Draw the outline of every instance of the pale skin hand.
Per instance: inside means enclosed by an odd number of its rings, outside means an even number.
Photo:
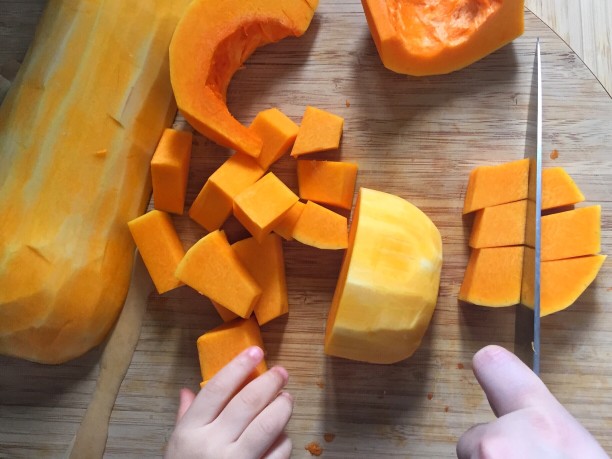
[[[285,459],[290,457],[292,446],[290,439],[284,434],[284,429],[292,413],[293,399],[288,393],[281,391],[287,382],[288,376],[286,370],[281,367],[274,367],[239,390],[248,376],[263,358],[263,351],[257,347],[252,347],[245,350],[213,377],[196,396],[193,392],[187,389],[180,390],[180,402],[175,429],[169,441],[165,458],[170,459],[186,459],[190,458],[207,459]]]
[[[473,371],[484,392],[497,419],[489,423],[476,425],[467,431],[460,439],[457,445],[457,455],[459,459],[587,459],[609,459],[609,457],[591,435],[556,399],[537,376],[513,354],[498,346],[488,346],[479,351],[473,358]]]

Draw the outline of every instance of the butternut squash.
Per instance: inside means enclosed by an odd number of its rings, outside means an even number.
[[[305,110],[290,156],[296,157],[305,154],[337,149],[340,144],[344,120],[339,116],[312,106],[308,106]]]
[[[437,300],[442,262],[442,243],[439,231],[430,219],[418,208],[400,197],[378,191],[360,188],[350,231],[349,246],[344,259],[328,317],[325,338],[325,352],[329,355],[374,363],[393,363],[411,356],[419,346],[431,319]]]
[[[525,240],[527,208],[533,202],[526,200],[518,201],[485,208],[476,211],[468,245],[473,248],[500,247],[518,245],[523,245]]]
[[[597,254],[601,251],[601,205],[596,205],[543,216],[541,222],[541,232],[542,236],[541,249],[541,261],[548,261]]]
[[[200,336],[197,341],[197,346],[202,378],[203,380],[201,386],[205,385],[212,377],[235,357],[250,346],[258,346],[264,348],[260,330],[256,320],[252,317],[248,319],[236,319],[221,325]],[[253,379],[267,371],[266,360],[262,360],[248,378],[247,382]]]
[[[346,217],[309,200],[305,205],[301,213],[294,226],[292,234],[293,238],[301,243],[322,249],[338,250],[347,248],[348,244],[348,226]]]
[[[524,30],[524,6],[522,0],[449,0],[433,2],[425,2],[418,0],[362,0],[369,28],[381,59],[385,67],[396,72],[416,76],[444,74],[464,68],[505,45],[521,35]]]
[[[151,173],[154,205],[155,209],[180,215],[183,213],[190,164],[192,141],[193,136],[191,132],[174,130],[169,128],[165,130],[156,149],[151,162]]]
[[[293,234],[295,226],[303,211],[305,207],[304,203],[300,201],[297,201],[274,227],[273,231],[288,241],[293,240]]]
[[[177,267],[175,276],[184,283],[243,318],[247,318],[251,315],[254,306],[261,295],[261,289],[231,247],[223,231],[216,230],[206,235],[189,249]]]
[[[275,162],[283,156],[292,145],[297,135],[299,128],[295,123],[277,108],[273,108],[259,112],[248,128],[262,139],[262,150],[256,160],[262,169],[266,170]]]
[[[527,199],[527,186],[529,163],[527,159],[514,161],[490,166],[480,166],[472,170],[469,179],[465,197],[463,213],[466,214],[477,210],[502,204]],[[584,201],[584,196],[574,181],[562,167],[554,167],[552,168],[544,168],[542,172],[542,210],[548,210],[560,207],[569,206]]]
[[[179,263],[185,255],[185,251],[170,217],[167,213],[157,210],[153,210],[127,223],[145,265],[160,295],[184,284],[175,277],[175,271]]]
[[[589,256],[547,261],[541,263],[540,308],[542,317],[561,311],[573,305],[595,279],[607,256],[598,254]],[[533,306],[533,287],[527,282],[523,285],[522,301],[529,306]],[[533,275],[533,266],[525,265],[527,275]],[[533,250],[527,246],[526,250]]]
[[[281,237],[271,232],[260,243],[253,238],[246,238],[231,245],[233,249],[242,263],[251,274],[262,290],[262,294],[254,307],[253,312],[259,325],[263,325],[276,318],[288,313],[289,308],[288,303],[286,279]]]
[[[203,0],[195,0],[191,4],[177,26],[170,45],[170,69],[172,85],[178,106],[188,122],[198,131],[217,143],[255,157],[260,155],[262,148],[262,139],[254,132],[243,125],[231,115],[226,104],[227,87],[234,73],[258,47],[277,41],[289,36],[300,36],[307,30],[319,0],[229,0],[222,2]]]
[[[203,187],[189,209],[188,216],[209,231],[218,230],[232,213],[234,198],[245,189],[261,178],[265,172],[253,158],[241,153],[235,153],[229,158],[208,178]]]
[[[334,206],[350,210],[352,206],[358,168],[357,164],[353,163],[333,161],[299,160],[297,166],[297,173],[300,198]]]
[[[228,322],[240,317],[235,313],[216,302],[212,300],[210,301],[217,312],[224,322]]]
[[[482,306],[495,307],[511,306],[519,303],[521,299],[521,292],[524,250],[524,246],[514,246],[510,247],[500,247],[476,249],[472,250],[461,287],[459,291],[458,298],[463,301]]]
[[[532,278],[534,269],[533,263],[522,263],[533,260],[533,241],[525,238],[527,207],[533,204],[525,199],[487,207],[486,202],[498,202],[509,197],[508,193],[500,188],[499,183],[510,183],[503,177],[504,171],[521,180],[525,180],[521,160],[496,166],[475,168],[470,176],[464,211],[486,206],[477,210],[470,238],[470,246],[473,248],[459,293],[459,299],[478,305],[492,307],[513,305],[520,302],[533,306],[533,285],[523,280]],[[584,197],[570,176],[561,168],[544,169],[542,178],[543,198],[542,206],[557,211],[543,216],[541,222],[541,292],[540,303],[542,316],[563,310],[573,304],[595,278],[606,256],[597,254],[601,251],[601,206],[597,205],[563,211],[557,209],[583,201]]]
[[[542,172],[542,210],[546,210],[566,206],[577,204],[585,200],[584,196],[577,185],[569,174],[561,167],[554,167],[550,168],[544,168]]]
[[[235,197],[233,209],[236,219],[261,243],[265,237],[299,199],[283,182],[270,172],[255,183],[247,188]]]
[[[528,158],[519,160],[491,166],[487,165],[478,167],[472,170],[470,174],[464,202],[463,215],[487,207],[527,199],[529,164]]]
[[[144,212],[150,193],[149,172],[151,157],[164,129],[170,125],[176,111],[169,78],[167,56],[171,35],[189,0],[145,2],[49,0],[32,45],[18,75],[0,109],[0,284],[0,353],[45,363],[60,363],[81,355],[102,341],[116,320],[125,299],[129,283],[134,247],[127,223]]]

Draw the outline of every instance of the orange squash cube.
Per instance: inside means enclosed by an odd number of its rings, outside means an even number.
[[[184,284],[175,276],[175,270],[185,253],[183,246],[178,236],[171,219],[167,213],[157,210],[153,210],[127,223],[129,229],[141,255],[148,271],[159,294],[164,293]]]
[[[553,208],[571,205],[584,201],[585,197],[569,174],[561,167],[543,168],[542,175],[542,209],[545,210]]]
[[[228,322],[235,319],[239,317],[237,314],[228,309],[216,302],[211,300],[211,302],[213,306],[217,312],[224,322]]]
[[[285,184],[272,173],[268,173],[255,183],[247,188],[234,198],[234,214],[238,220],[259,242],[263,242],[265,237],[299,199]]]
[[[258,163],[262,169],[267,170],[270,166],[284,155],[295,140],[299,129],[298,125],[276,108],[272,108],[258,113],[249,128],[252,131],[262,139],[263,143],[262,149],[260,154],[257,158]]]
[[[546,261],[541,262],[540,311],[541,317],[563,310],[575,303],[596,277],[603,263],[607,257],[599,254],[595,255],[556,260]],[[522,298],[523,303],[531,307],[533,303],[533,288],[527,281],[523,287]],[[533,276],[533,265],[526,264],[527,276]],[[526,250],[533,252],[532,248],[527,247]]]
[[[274,227],[273,231],[288,241],[293,240],[292,234],[296,224],[304,209],[305,205],[302,201],[297,201],[283,217]]]
[[[527,199],[529,168],[529,159],[521,159],[523,160],[514,161],[492,166],[481,166],[476,168],[471,171],[466,192],[463,213],[466,214],[483,208],[520,200]]]
[[[211,175],[194,201],[189,211],[189,217],[209,231],[213,231],[219,229],[231,214],[232,210],[234,197],[261,178],[265,172],[253,157],[240,153],[236,153],[227,160]]]
[[[191,155],[192,140],[193,136],[191,132],[179,131],[168,128],[163,133],[151,161],[151,174],[154,205],[155,209],[180,215],[183,213]]]
[[[469,246],[473,248],[498,247],[524,244],[526,228],[525,229],[528,201],[522,200],[505,204],[489,207],[476,211],[473,225],[470,236]]]
[[[308,201],[294,227],[293,234],[294,239],[304,244],[316,247],[322,249],[346,249],[348,246],[348,223],[345,217],[322,206],[311,201]]]
[[[249,238],[236,242],[232,246],[238,257],[262,289],[262,294],[255,306],[253,311],[259,325],[263,325],[268,322],[287,313],[288,309],[288,300],[282,242],[280,236],[271,233],[266,235],[261,243],[253,238]]]
[[[189,249],[177,267],[176,272],[176,277],[205,296],[229,309],[240,317],[247,318],[251,315],[254,306],[261,295],[261,288],[241,262],[227,240],[224,232],[217,230],[206,235]]]
[[[205,385],[214,375],[244,350],[252,346],[257,346],[263,349],[263,342],[260,330],[255,318],[237,319],[223,324],[205,333],[198,338],[197,345],[201,371],[203,381],[201,386]],[[262,360],[248,378],[247,382],[266,372],[267,368],[266,361]]]
[[[497,307],[511,306],[519,303],[521,299],[521,290],[524,252],[525,248],[521,246],[485,248],[472,250],[459,293],[458,298],[463,301],[482,306]]]
[[[299,160],[297,166],[297,172],[300,198],[339,207],[351,210],[355,188],[358,166],[353,163],[333,161]]]
[[[318,152],[335,149],[339,147],[344,121],[342,117],[314,107],[308,106],[305,111],[299,129],[291,154],[295,157],[305,154]]]
[[[601,205],[595,205],[547,215],[542,217],[541,226],[542,241],[541,246],[541,260],[546,261],[590,255],[595,255],[601,251]]]

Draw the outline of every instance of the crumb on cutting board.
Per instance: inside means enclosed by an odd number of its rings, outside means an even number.
[[[324,436],[324,440],[329,443],[330,442],[331,442],[335,439],[336,435],[332,433],[325,433]]]
[[[557,149],[553,149],[551,153],[550,154],[550,159],[556,160],[559,156],[559,153]]]
[[[430,400],[434,399],[433,398],[433,393],[429,392],[427,395],[427,399]]]
[[[319,444],[315,442],[311,442],[305,446],[305,448],[311,455],[315,456],[319,456],[323,453],[323,449]]]

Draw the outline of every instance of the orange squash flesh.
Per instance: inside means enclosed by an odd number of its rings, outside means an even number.
[[[289,309],[288,302],[282,243],[280,236],[270,232],[260,244],[253,238],[246,238],[231,245],[240,260],[262,289],[262,294],[254,307],[253,312],[259,325],[263,325],[268,322],[287,313]]]
[[[241,153],[235,153],[222,164],[209,178],[189,209],[189,217],[209,231],[213,231],[219,229],[231,214],[233,206],[234,197],[261,178],[265,172],[254,159]]]
[[[336,149],[339,147],[344,122],[343,118],[329,112],[308,105],[305,111],[291,152],[291,156],[295,157],[306,154]]]
[[[542,216],[541,228],[541,260],[545,261],[597,254],[601,249],[601,206],[596,205]],[[529,201],[523,200],[516,202],[490,207],[477,211],[470,237],[469,245],[473,248],[499,247],[525,244],[525,233],[526,209]],[[531,241],[528,245],[534,245]]]
[[[248,128],[261,138],[263,143],[261,152],[257,159],[258,163],[262,169],[266,170],[275,162],[283,156],[294,142],[300,127],[277,108],[272,108],[259,113]]]
[[[473,248],[497,247],[519,245],[524,244],[525,236],[525,228],[528,200],[522,200],[505,204],[489,207],[476,211],[473,226],[470,235],[469,246]]]
[[[601,205],[595,205],[568,211],[551,214],[542,217],[541,226],[542,239],[541,248],[541,260],[546,261],[598,254],[601,250]]]
[[[217,230],[206,235],[189,249],[179,264],[175,272],[176,277],[189,286],[235,313],[241,317],[247,318],[251,315],[254,306],[261,295],[261,289],[257,283],[241,262],[229,244],[225,235],[222,231]]]
[[[335,250],[348,248],[348,232],[347,219],[343,216],[309,200],[305,205],[303,210],[294,227],[292,235],[294,239],[304,244],[323,249],[328,249]]]
[[[595,279],[603,263],[607,257],[603,255],[593,255],[588,256],[541,262],[540,308],[542,317],[565,309],[574,304]],[[523,303],[531,307],[533,306],[533,292],[532,288],[525,282],[522,298]],[[533,276],[533,266],[525,266],[527,276]],[[534,251],[527,246],[526,251]]]
[[[304,203],[300,201],[296,202],[282,218],[274,227],[273,231],[288,241],[293,240],[293,233],[295,226],[305,207]]]
[[[153,192],[154,209],[181,215],[183,213],[188,177],[191,154],[192,136],[191,132],[179,131],[169,128],[164,131],[151,161],[151,175]]]
[[[529,166],[529,159],[523,159],[515,161],[492,166],[481,166],[473,169],[470,175],[464,203],[463,215],[483,208],[516,201],[527,199]]]
[[[283,182],[270,172],[236,196],[234,200],[234,214],[238,220],[258,241],[263,242],[265,237],[299,199]]]
[[[228,322],[240,317],[237,314],[216,302],[211,300],[211,302],[213,306],[217,312],[224,322]]]
[[[461,287],[458,296],[460,300],[477,305],[493,307],[511,306],[519,303],[521,298],[521,289],[524,251],[524,246],[514,246],[512,247],[501,247],[477,249],[472,250]]]
[[[551,168],[544,168],[542,172],[542,210],[546,210],[558,207],[573,205],[584,201],[585,197],[569,174],[561,167],[553,167]]]
[[[178,106],[188,122],[198,131],[217,143],[255,157],[261,155],[262,139],[254,132],[243,125],[231,115],[226,104],[226,91],[233,74],[258,47],[291,36],[300,36],[307,30],[319,0],[285,0],[281,2],[273,0],[229,0],[222,2],[195,0],[191,4],[177,26],[170,45],[170,76]]]
[[[147,269],[159,294],[163,293],[183,285],[181,281],[175,277],[175,270],[185,253],[183,246],[177,234],[171,219],[167,213],[157,210],[153,210],[127,223]]]
[[[351,210],[355,188],[358,166],[353,163],[333,161],[299,160],[297,166],[298,181],[300,198],[334,206]]]
[[[449,0],[433,2],[424,2],[420,0],[361,0],[370,30],[383,64],[389,69],[399,73],[417,76],[443,74],[463,68],[491,53],[521,35],[524,30],[524,6],[522,0]]]
[[[203,381],[201,386],[205,385],[214,375],[245,349],[252,346],[257,346],[263,349],[263,342],[258,324],[253,317],[246,319],[237,319],[223,324],[198,337],[197,345],[201,371]],[[266,372],[268,367],[263,359],[248,378],[247,382]]]

